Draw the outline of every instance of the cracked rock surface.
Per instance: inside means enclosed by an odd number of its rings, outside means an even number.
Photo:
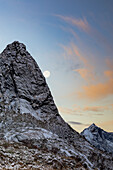
[[[54,103],[53,98],[47,84],[45,79],[40,69],[35,61],[31,56],[26,50],[26,48],[24,44],[18,42],[14,42],[14,43],[8,45],[5,50],[4,50],[0,56],[0,97],[1,95],[0,102],[0,107],[2,114],[3,117],[1,122],[0,122],[2,126],[9,125],[12,129],[16,121],[16,127],[14,128],[22,130],[23,126],[28,126],[28,127],[32,126],[45,128],[50,131],[54,132],[60,136],[64,138],[68,137],[68,130],[70,134],[70,127],[64,121],[59,114],[57,109]],[[21,119],[24,121],[20,120],[17,124],[16,119],[16,118]],[[9,118],[4,120],[4,117],[6,117],[6,113]],[[4,128],[7,129],[7,126]],[[5,121],[5,124],[4,123],[3,121]],[[77,132],[76,135],[78,135]]]
[[[113,159],[110,155],[96,149],[92,146],[77,132],[70,127],[62,118],[59,113],[45,79],[40,69],[35,61],[26,49],[25,45],[16,41],[7,46],[5,50],[0,54],[0,143],[0,168],[3,169],[26,169],[66,169],[101,169],[103,168],[108,169],[112,169],[113,165]]]

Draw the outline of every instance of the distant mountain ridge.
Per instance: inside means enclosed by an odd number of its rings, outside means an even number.
[[[102,129],[101,128],[97,126],[93,123],[92,125],[91,125],[87,128],[82,131],[81,134],[83,136],[93,145],[97,148],[101,150],[106,151],[112,153],[113,153],[113,132],[107,132]]]

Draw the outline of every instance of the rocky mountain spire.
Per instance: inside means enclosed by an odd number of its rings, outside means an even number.
[[[1,129],[3,126],[3,131],[9,129],[13,130],[14,131],[20,131],[24,128],[26,127],[31,128],[41,127],[46,129],[54,133],[63,138],[68,138],[69,135],[70,137],[70,128],[71,130],[72,136],[78,135],[78,133],[74,132],[73,131],[67,123],[63,120],[59,114],[56,106],[54,103],[53,98],[47,84],[45,79],[40,69],[35,61],[32,57],[28,52],[25,45],[16,41],[11,44],[9,44],[0,56],[0,97],[1,95],[0,102],[0,106],[1,112],[0,117],[2,121],[0,122],[1,124]],[[12,126],[17,125],[14,127]]]

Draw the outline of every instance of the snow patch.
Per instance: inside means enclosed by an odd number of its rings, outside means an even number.
[[[64,153],[68,156],[71,157],[69,156],[73,156],[66,150],[61,148],[60,151]]]
[[[84,130],[83,134],[88,141],[92,140],[93,138],[93,136],[91,132],[87,129],[85,130]]]
[[[20,99],[20,113],[23,114],[27,113],[28,114],[32,114],[30,115],[34,117],[38,120],[44,121],[43,120],[41,117],[41,111],[42,110],[38,109],[35,111],[32,107],[30,103],[24,99]]]

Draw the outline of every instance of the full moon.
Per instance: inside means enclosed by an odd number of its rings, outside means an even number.
[[[44,71],[43,74],[45,78],[51,77],[50,76],[50,71]]]

